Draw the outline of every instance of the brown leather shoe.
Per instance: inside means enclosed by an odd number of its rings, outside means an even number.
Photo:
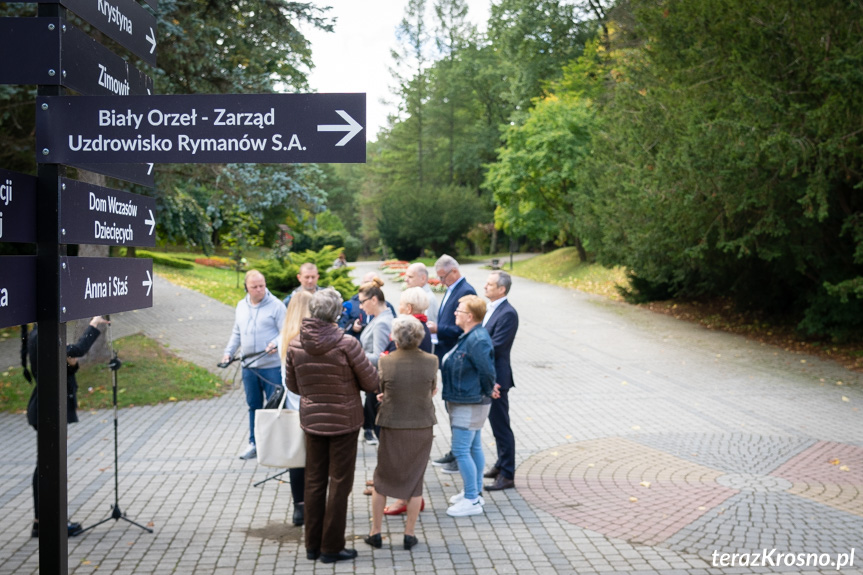
[[[499,476],[500,472],[499,468],[495,466],[494,466],[488,470],[483,476],[484,478],[495,479]]]
[[[493,484],[489,485],[485,485],[484,488],[487,491],[494,491],[508,489],[515,487],[513,479],[509,479],[499,474]]]

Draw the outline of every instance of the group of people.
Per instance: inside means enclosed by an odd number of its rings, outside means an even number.
[[[446,514],[456,517],[483,514],[482,491],[514,488],[515,446],[508,413],[508,393],[513,384],[509,356],[518,325],[517,313],[507,300],[512,278],[503,271],[492,271],[485,286],[486,303],[461,274],[457,260],[445,254],[435,262],[435,272],[447,289],[440,304],[428,284],[428,271],[422,263],[411,264],[405,275],[406,287],[395,310],[384,298],[383,281],[372,272],[363,279],[356,296],[346,303],[335,289],[317,286],[319,275],[315,264],[303,264],[298,275],[300,286],[282,302],[268,292],[264,278],[258,271],[248,271],[245,280],[247,295],[237,306],[236,319],[223,361],[229,361],[239,349],[243,360],[243,380],[249,412],[250,442],[240,458],[255,458],[254,413],[280,384],[287,389],[286,407],[298,410],[306,445],[306,468],[290,470],[295,525],[304,525],[307,558],[328,563],[356,558],[357,550],[345,548],[347,501],[352,489],[360,428],[367,444],[378,444],[377,466],[366,492],[372,495],[372,527],[364,542],[378,549],[382,546],[382,515],[406,514],[403,547],[408,550],[418,543],[414,528],[423,506],[423,478],[431,453],[436,416],[433,398],[438,390],[438,373],[452,432],[452,452],[434,462],[462,475],[464,490],[452,497]],[[498,450],[496,462],[486,473],[481,430],[489,418]],[[483,475],[495,481],[483,487]],[[398,500],[388,508],[387,496]]]

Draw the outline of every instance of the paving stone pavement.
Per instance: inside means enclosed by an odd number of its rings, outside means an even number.
[[[400,549],[403,518],[385,518],[385,548],[376,551],[361,542],[370,522],[370,501],[360,493],[375,469],[375,447],[360,444],[353,496],[349,503],[348,533],[360,555],[354,562],[326,565],[305,560],[301,529],[289,525],[292,509],[289,485],[274,480],[254,488],[253,484],[276,472],[236,458],[247,441],[243,392],[237,388],[216,399],[120,409],[120,507],[130,519],[154,527],[151,535],[123,521],[111,521],[69,541],[70,573],[234,574],[304,572],[415,573],[628,573],[637,574],[836,573],[835,561],[855,561],[840,572],[863,574],[863,379],[833,363],[752,342],[574,291],[516,278],[510,298],[522,321],[512,354],[516,388],[511,395],[511,417],[517,441],[517,489],[485,494],[485,515],[456,519],[446,516],[447,499],[461,489],[460,479],[430,465],[425,474],[426,508],[416,526],[420,544],[409,553]],[[113,338],[140,331],[163,342],[178,355],[231,378],[215,367],[231,328],[233,309],[157,278],[154,309],[113,315]],[[22,414],[0,414],[0,514],[0,573],[38,573],[38,542],[29,537],[36,438]],[[80,423],[69,427],[69,511],[85,527],[109,516],[114,497],[111,411],[82,412]],[[439,397],[433,458],[448,450],[450,432]],[[0,342],[0,368],[16,364],[14,342]],[[474,265],[463,268],[471,284],[482,287],[488,272]],[[489,427],[482,432],[488,459],[495,450]],[[388,281],[387,298],[397,302],[399,286]],[[377,266],[363,262],[354,270],[357,277]],[[754,553],[767,552],[767,559],[753,566]]]

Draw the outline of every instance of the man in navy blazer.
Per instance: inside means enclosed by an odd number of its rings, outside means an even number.
[[[518,315],[515,309],[509,302],[507,297],[512,283],[510,275],[502,271],[497,271],[490,274],[484,287],[485,295],[490,301],[483,323],[491,338],[494,350],[496,375],[499,387],[500,397],[492,401],[489,417],[489,421],[495,438],[498,457],[493,467],[483,477],[494,479],[494,483],[485,486],[485,490],[491,491],[514,488],[515,454],[515,446],[514,435],[510,425],[508,392],[514,385],[510,360],[510,353],[518,327]]]
[[[455,324],[455,311],[459,304],[459,299],[466,295],[476,295],[476,291],[460,273],[458,262],[451,256],[444,254],[435,262],[435,271],[442,284],[448,288],[439,308],[437,323],[429,321],[427,324],[431,333],[436,333],[438,340],[434,352],[442,361],[443,356],[454,347],[462,333],[462,329]]]

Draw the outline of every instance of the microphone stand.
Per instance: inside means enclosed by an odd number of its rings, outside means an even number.
[[[123,364],[118,358],[116,350],[113,349],[113,339],[111,338],[113,356],[108,365],[112,372],[113,417],[114,447],[114,470],[115,498],[111,515],[103,520],[96,523],[82,530],[79,535],[104,523],[112,519],[116,521],[121,519],[150,533],[154,530],[137,523],[126,517],[119,507],[119,483],[118,479],[119,475],[118,458],[118,406],[117,397],[118,393],[117,372]],[[110,323],[108,328],[110,331]]]

